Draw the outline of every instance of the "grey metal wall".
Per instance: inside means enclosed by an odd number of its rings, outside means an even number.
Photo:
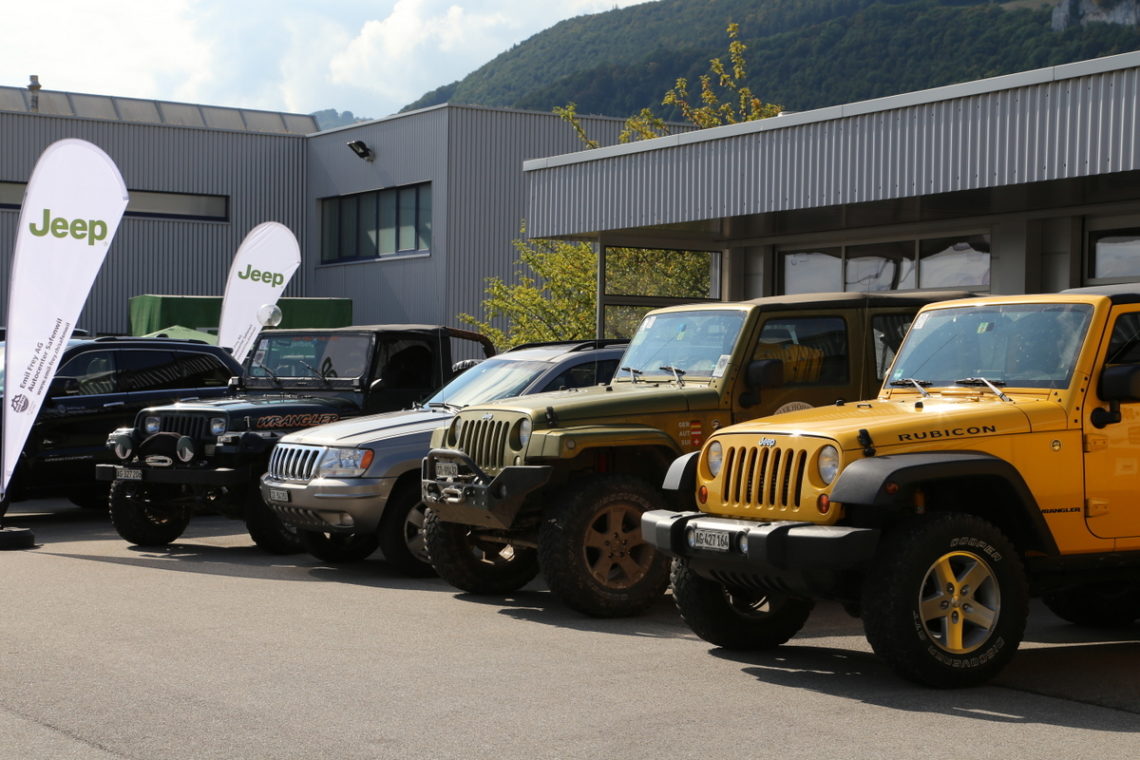
[[[481,306],[487,276],[515,280],[517,255],[512,245],[525,215],[522,165],[525,159],[574,151],[582,147],[570,127],[553,115],[462,106],[440,106],[315,135],[309,138],[308,229],[305,264],[310,270],[309,295],[352,297],[355,321],[380,323],[415,322],[460,325],[458,314],[482,315]],[[429,255],[402,255],[361,262],[320,265],[320,199],[426,181],[432,182],[433,214],[432,249]],[[613,143],[621,126],[618,119],[587,118],[584,124],[602,142]],[[377,152],[374,162],[361,161],[346,146],[347,141],[361,139]]]
[[[558,236],[880,200],[1127,171],[1140,168],[1140,56],[1138,52],[920,92],[691,133],[574,156],[532,161],[527,163],[528,209],[535,236]]]
[[[259,223],[273,220],[287,225],[303,242],[307,234],[302,191],[305,181],[304,136],[284,135],[127,123],[0,111],[0,181],[27,182],[41,151],[54,141],[70,137],[85,139],[101,147],[115,161],[129,190],[199,194],[221,194],[229,197],[229,220],[222,222],[128,217],[124,218],[77,326],[97,332],[124,333],[128,331],[128,298],[143,293],[221,295],[233,255],[248,231]],[[9,267],[20,211],[0,208],[0,314],[6,313]],[[306,288],[304,272],[297,272],[285,295],[304,295]]]

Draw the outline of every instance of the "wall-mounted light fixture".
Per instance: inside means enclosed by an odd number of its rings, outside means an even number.
[[[352,140],[347,143],[348,147],[360,158],[367,161],[373,161],[375,157],[375,153],[366,143],[361,140]]]

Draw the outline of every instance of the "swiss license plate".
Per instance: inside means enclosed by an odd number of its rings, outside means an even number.
[[[436,461],[435,466],[436,477],[453,478],[458,477],[459,471],[459,463],[443,461]]]
[[[142,470],[135,468],[119,467],[117,473],[117,478],[124,480],[142,480]]]
[[[730,535],[728,532],[699,528],[694,528],[694,548],[698,549],[716,551],[728,551],[730,543]]]
[[[269,497],[271,501],[288,503],[290,500],[290,492],[284,489],[270,488],[269,491]]]

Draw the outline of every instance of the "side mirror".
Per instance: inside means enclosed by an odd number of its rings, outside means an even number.
[[[1101,375],[1098,391],[1098,395],[1102,400],[1112,402],[1133,402],[1140,401],[1140,364],[1126,364],[1106,368]]]
[[[53,378],[49,386],[47,397],[52,398],[62,396],[72,396],[80,394],[80,385],[78,379],[74,377],[62,376],[58,376]]]
[[[783,385],[783,361],[779,359],[760,359],[751,361],[746,367],[745,384],[750,389],[758,389],[779,387]]]

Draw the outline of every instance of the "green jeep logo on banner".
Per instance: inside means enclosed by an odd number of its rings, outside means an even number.
[[[42,224],[38,229],[35,222],[29,223],[29,229],[32,234],[38,237],[43,237],[50,233],[53,237],[62,238],[69,235],[78,240],[87,240],[89,245],[93,245],[98,241],[104,240],[107,235],[107,225],[105,221],[94,219],[88,220],[80,219],[68,220],[62,217],[52,217],[50,209],[44,208]]]
[[[254,270],[251,265],[247,265],[246,271],[237,273],[238,278],[251,280],[255,282],[263,282],[275,287],[283,284],[285,279],[283,274],[266,270]]]

